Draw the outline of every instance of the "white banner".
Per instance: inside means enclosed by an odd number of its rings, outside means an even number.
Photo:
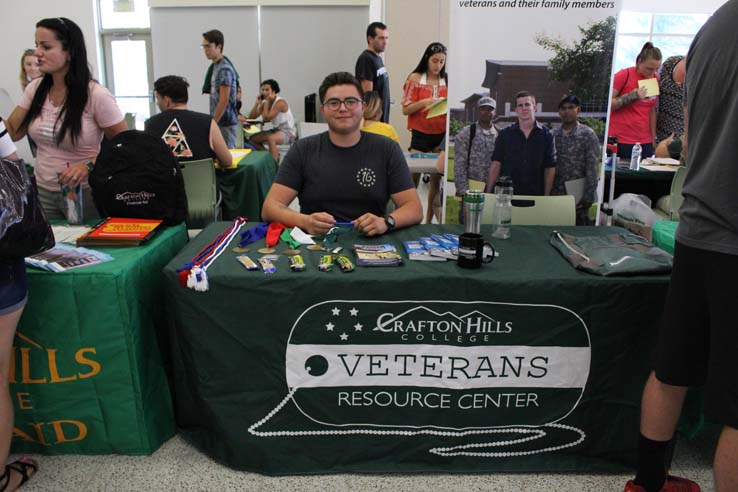
[[[477,346],[465,347],[442,345],[329,345],[289,344],[286,355],[286,378],[290,388],[387,386],[442,388],[463,390],[477,388],[583,388],[587,380],[591,356],[589,347],[505,346]]]

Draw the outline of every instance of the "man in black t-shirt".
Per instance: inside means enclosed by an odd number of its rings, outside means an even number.
[[[365,93],[371,91],[375,92],[381,97],[382,103],[382,112],[381,121],[385,123],[389,122],[390,103],[389,80],[386,68],[380,54],[385,51],[388,40],[387,26],[380,22],[373,22],[368,27],[366,32],[367,44],[367,49],[361,53],[357,60],[355,68],[355,76],[360,81],[362,88]]]
[[[403,154],[398,144],[386,137],[361,131],[360,127],[364,106],[361,86],[358,80],[348,72],[337,72],[326,77],[320,87],[321,112],[328,123],[329,131],[301,139],[293,144],[281,165],[274,182],[265,200],[262,212],[263,220],[280,222],[288,226],[297,226],[311,234],[324,234],[339,221],[352,221],[355,229],[368,236],[382,235],[392,229],[418,224],[422,219],[422,207]],[[288,207],[297,196],[300,203],[300,213]],[[394,202],[395,210],[386,215],[386,206],[389,199]]]
[[[212,158],[217,159],[222,167],[231,166],[232,158],[221,132],[216,123],[210,115],[193,111],[187,109],[189,83],[181,76],[166,76],[156,80],[154,87],[156,102],[158,107],[162,112],[148,119],[145,123],[145,132],[160,138],[169,146],[177,159],[182,161]]]
[[[672,476],[668,468],[676,430],[688,387],[700,387],[700,406],[706,421],[723,426],[713,461],[714,487],[708,489],[720,492],[738,491],[738,336],[738,312],[735,307],[736,293],[735,281],[738,276],[738,209],[735,202],[738,189],[738,167],[735,162],[738,127],[738,79],[735,72],[738,53],[738,0],[728,0],[711,16],[693,39],[686,60],[684,149],[686,156],[686,175],[682,191],[684,200],[679,212],[680,218],[675,237],[673,267],[653,358],[654,370],[647,380],[642,399],[636,477],[626,484],[625,492],[700,492],[700,487],[693,481]],[[643,352],[632,357],[649,357]]]

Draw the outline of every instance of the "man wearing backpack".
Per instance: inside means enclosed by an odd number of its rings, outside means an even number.
[[[492,122],[495,116],[496,102],[492,97],[481,97],[477,103],[478,111],[478,118],[477,122],[463,128],[457,135],[455,141],[454,178],[456,189],[456,196],[462,197],[466,193],[469,179],[486,183],[488,175],[495,143],[498,133]],[[463,224],[463,217],[460,209],[459,221]]]
[[[210,94],[210,113],[219,126],[229,149],[236,147],[236,133],[238,126],[237,93],[238,75],[231,61],[223,55],[224,37],[221,31],[216,29],[203,33],[202,47],[207,58],[212,61],[205,78],[202,92]]]

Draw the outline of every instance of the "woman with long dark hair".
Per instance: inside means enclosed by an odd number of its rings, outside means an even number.
[[[446,63],[446,48],[442,43],[434,42],[427,46],[417,66],[408,77],[405,83],[402,104],[402,113],[408,116],[408,127],[411,131],[411,139],[410,150],[424,152],[439,152],[446,133],[446,114],[439,115],[431,118],[427,118],[429,108],[442,99],[447,97],[447,87],[448,77],[445,69]],[[426,218],[426,222],[430,223],[434,215],[441,217],[434,212],[433,202],[440,189],[440,175],[434,173],[430,179]]]
[[[657,73],[661,65],[662,56],[661,51],[648,41],[643,46],[637,57],[635,66],[620,70],[614,75],[613,82],[612,99],[608,135],[618,137],[618,156],[622,159],[630,160],[632,149],[636,143],[641,144],[643,157],[651,157],[654,153],[654,145],[656,137],[657,104],[659,96],[652,94],[648,94],[647,89],[641,85],[639,81],[658,77]]]
[[[417,66],[409,75],[405,83],[402,104],[403,114],[408,116],[408,128],[412,132],[411,150],[423,152],[433,152],[438,151],[446,131],[446,115],[441,115],[431,118],[427,118],[428,108],[441,99],[447,97],[447,87],[448,77],[445,70],[446,54],[446,49],[444,45],[438,42],[433,42],[426,48],[420,61]]]
[[[86,181],[97,157],[103,135],[110,138],[127,129],[122,114],[110,92],[92,79],[83,35],[79,27],[71,20],[61,17],[40,20],[35,27],[36,54],[43,77],[30,82],[20,102],[5,124],[14,141],[29,134],[38,146],[35,170],[40,200],[49,219],[64,219],[66,211],[60,191],[61,186],[75,187],[83,184],[84,218],[97,217]]]

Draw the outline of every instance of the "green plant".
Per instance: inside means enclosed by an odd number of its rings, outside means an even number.
[[[460,120],[455,119],[451,119],[449,126],[449,130],[450,136],[456,136],[463,128],[469,124],[468,122]]]
[[[586,28],[578,27],[582,38],[570,45],[563,40],[539,34],[535,38],[536,43],[547,50],[555,52],[555,56],[549,60],[551,76],[553,80],[564,82],[571,81],[573,85],[571,91],[578,96],[582,103],[590,101],[607,101],[609,91],[611,70],[615,38],[616,18],[611,16],[599,22],[590,24]]]
[[[588,117],[579,118],[582,123],[592,128],[600,140],[601,142],[604,138],[606,125],[605,119],[599,118]]]

